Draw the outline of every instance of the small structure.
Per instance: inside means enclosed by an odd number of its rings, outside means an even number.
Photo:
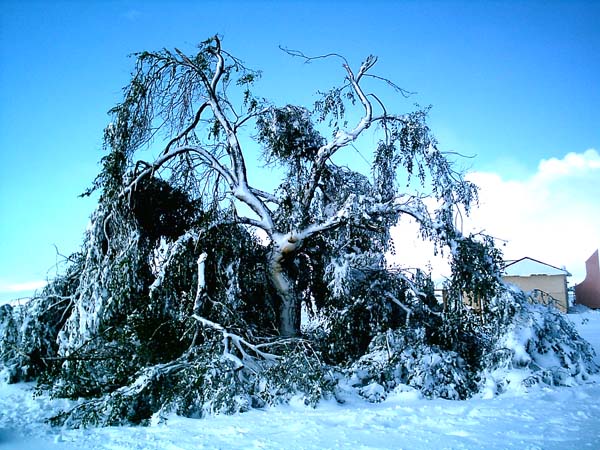
[[[526,257],[518,260],[507,262],[504,268],[503,278],[505,282],[513,284],[525,291],[530,293],[535,302],[554,306],[563,312],[567,312],[568,304],[567,277],[571,275],[568,271],[534,259]]]
[[[599,254],[597,249],[586,262],[586,277],[583,282],[580,283],[575,286],[575,303],[584,305],[590,308],[600,308],[600,273]]]

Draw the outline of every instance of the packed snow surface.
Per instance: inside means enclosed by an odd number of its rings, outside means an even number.
[[[383,403],[372,404],[348,394],[346,403],[341,405],[333,401],[323,402],[315,409],[305,406],[298,401],[286,406],[254,411],[233,416],[219,416],[202,419],[188,419],[171,415],[165,423],[155,423],[147,427],[119,427],[72,430],[50,427],[44,420],[69,403],[65,400],[52,400],[44,396],[32,397],[32,384],[0,385],[0,449],[109,449],[113,450],[138,449],[182,450],[187,449],[446,449],[600,449],[600,376],[595,376],[586,384],[574,387],[552,387],[537,385],[527,389],[520,386],[488,399],[482,396],[465,401],[427,400],[409,388],[398,390]],[[600,356],[600,312],[581,309],[569,315],[583,337],[590,341]]]

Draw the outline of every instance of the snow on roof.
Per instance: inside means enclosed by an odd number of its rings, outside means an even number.
[[[561,275],[570,276],[571,274],[565,269],[558,268],[549,264],[527,257],[525,257],[518,260],[507,262],[504,268],[504,275],[511,276],[522,276],[545,275]]]

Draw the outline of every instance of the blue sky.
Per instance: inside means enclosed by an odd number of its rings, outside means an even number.
[[[0,299],[21,294],[18,289],[52,275],[57,251],[65,255],[77,250],[95,201],[76,197],[89,186],[100,166],[102,130],[109,120],[105,112],[118,102],[133,62],[128,53],[175,46],[192,52],[195,44],[216,33],[224,35],[224,45],[249,65],[265,72],[259,91],[279,103],[313,104],[315,90],[330,88],[343,75],[334,62],[304,65],[280,51],[278,45],[302,50],[308,54],[339,52],[358,65],[370,52],[379,56],[378,73],[417,94],[392,104],[399,113],[411,109],[413,103],[433,106],[430,123],[443,148],[478,156],[467,163],[475,179],[491,186],[482,197],[485,204],[475,225],[520,245],[506,248],[509,257],[533,256],[567,268],[581,279],[582,262],[599,245],[600,164],[600,1],[565,1],[521,2],[287,1],[171,1],[2,1],[0,9],[0,228]],[[512,192],[511,201],[496,198],[503,192]],[[560,249],[549,251],[558,241]]]

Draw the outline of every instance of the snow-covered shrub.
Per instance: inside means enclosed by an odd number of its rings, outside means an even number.
[[[326,368],[310,342],[302,340],[275,341],[275,305],[268,287],[264,262],[267,249],[240,225],[207,220],[187,230],[180,237],[159,236],[139,224],[136,214],[125,204],[114,203],[110,209],[99,208],[88,231],[83,253],[65,309],[50,311],[62,313],[61,320],[47,321],[53,331],[41,347],[50,351],[40,359],[48,363],[47,371],[38,371],[40,389],[49,389],[54,396],[89,399],[52,420],[74,426],[144,423],[154,414],[170,412],[199,417],[209,413],[232,413],[285,401],[296,395],[303,396],[307,404],[314,405],[334,387],[331,379],[325,376]],[[13,330],[13,311],[6,308],[2,323],[3,330]],[[28,310],[24,317],[34,320],[48,320],[37,310]],[[13,366],[22,371],[28,368],[18,361]],[[48,285],[56,289],[60,279]],[[18,329],[10,336],[22,337]]]
[[[569,385],[584,382],[599,369],[594,362],[594,349],[580,337],[568,319],[556,309],[530,303],[526,295],[520,290],[506,288],[489,302],[485,316],[475,315],[465,309],[460,316],[455,313],[432,315],[415,328],[403,327],[381,333],[374,337],[364,355],[349,366],[348,372],[352,383],[362,396],[372,401],[381,401],[398,386],[409,385],[428,397],[439,397],[451,399],[464,399],[483,391],[503,392],[512,383],[519,383],[526,387],[536,383],[555,385]]]
[[[358,359],[349,369],[350,380],[361,395],[371,401],[381,401],[392,391],[400,385],[408,385],[418,390],[426,397],[438,397],[450,399],[466,399],[476,390],[476,373],[458,353],[442,349],[434,345],[426,344],[425,329],[389,331],[376,336],[371,343],[367,353]]]
[[[521,290],[513,288],[506,291],[504,300],[511,303],[515,311],[511,321],[502,329],[494,341],[494,347],[485,360],[486,375],[482,377],[488,382],[496,383],[496,391],[500,392],[508,387],[510,382],[506,375],[515,370],[521,372],[524,385],[540,383],[555,385],[570,385],[587,381],[590,375],[600,370],[594,361],[595,352],[591,345],[581,337],[566,316],[555,308],[532,303]]]
[[[326,333],[324,333],[323,352],[327,359],[335,364],[347,363],[355,360],[365,353],[373,337],[389,329],[394,329],[406,323],[409,308],[404,309],[400,306],[406,303],[406,285],[402,280],[385,271],[374,269],[369,263],[369,258],[358,262],[354,259],[346,270],[354,273],[344,275],[343,287],[338,288],[333,285],[332,294],[323,309],[327,311],[328,320]],[[335,282],[336,273],[332,271],[330,275]]]
[[[83,263],[83,255],[76,253],[69,258],[69,266],[64,274],[56,278],[31,299],[22,300],[19,304],[12,306],[7,304],[0,307],[0,367],[3,373],[3,378],[10,382],[25,381],[30,381],[49,371],[55,366],[58,348],[57,337],[72,310],[77,286]]]
[[[320,354],[315,351],[312,344],[308,341],[301,340],[294,343],[290,343],[275,364],[269,366],[265,372],[257,377],[252,391],[253,399],[258,400],[258,406],[262,403],[271,405],[288,401],[293,396],[301,396],[306,405],[316,406],[321,399],[329,397],[335,391],[335,381],[332,368],[325,364]]]
[[[0,306],[0,361],[1,365],[0,374],[0,382],[15,382],[22,378],[21,373],[26,364],[23,363],[22,358],[18,359],[18,341],[19,337],[18,326],[15,319],[15,313],[11,304],[5,304]]]

